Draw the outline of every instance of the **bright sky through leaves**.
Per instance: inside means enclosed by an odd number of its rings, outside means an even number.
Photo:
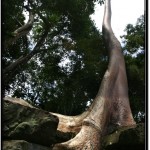
[[[145,4],[144,0],[111,0],[112,8],[112,27],[115,34],[117,38],[121,41],[120,36],[124,34],[124,30],[127,24],[135,24],[137,20],[140,16],[144,14],[144,4]],[[95,21],[96,25],[96,27],[102,31],[102,25],[104,9],[104,5],[100,6],[99,4],[96,4],[95,10],[95,14],[91,16],[94,21]]]

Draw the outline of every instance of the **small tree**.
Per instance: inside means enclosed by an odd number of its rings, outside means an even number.
[[[127,75],[128,77],[129,89],[130,107],[131,105],[133,115],[137,122],[142,122],[145,120],[143,114],[145,114],[145,81],[144,83],[145,77],[145,67],[144,69],[145,63],[145,38],[145,15],[141,15],[137,20],[136,25],[128,24],[125,29],[126,33],[126,34],[122,36],[123,42],[124,48],[123,46],[125,60],[126,64]]]

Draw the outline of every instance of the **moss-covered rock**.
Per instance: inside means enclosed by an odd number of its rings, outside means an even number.
[[[15,101],[14,101],[10,99],[6,99],[4,100],[3,115],[3,141],[4,139],[3,145],[3,149],[6,150],[50,150],[51,148],[49,147],[53,146],[53,144],[67,141],[75,136],[73,133],[67,132],[69,133],[64,133],[60,131],[57,131],[58,122],[59,122],[58,118],[50,113],[46,111],[36,108],[19,99],[19,103],[16,98]],[[104,137],[102,144],[102,146],[103,150],[134,150],[132,149],[140,150],[144,150],[145,148],[145,129],[144,124],[141,123],[136,126],[132,127],[122,127],[117,129],[117,130],[110,134]]]
[[[32,107],[26,106],[19,103],[14,102],[9,100],[4,100],[3,111],[4,118],[3,120],[4,126],[3,130],[4,132],[3,134],[4,140],[10,139],[15,140],[25,140],[29,142],[47,146],[50,146],[51,144],[56,142],[56,133],[59,119],[55,116],[46,111]]]
[[[135,127],[123,127],[117,130],[113,133],[109,135],[106,136],[103,141],[103,149],[106,150],[134,150],[132,149],[140,150],[144,150],[145,148],[145,128],[143,123],[139,124]]]
[[[50,148],[48,147],[43,146],[27,142],[28,141],[20,140],[10,140],[8,141],[4,141],[3,144],[3,150],[50,150]]]

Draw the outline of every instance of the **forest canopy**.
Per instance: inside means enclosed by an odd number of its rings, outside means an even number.
[[[54,0],[50,1],[46,0],[43,1],[37,0],[33,2],[29,0],[22,3],[22,0],[14,1],[6,0],[2,2],[2,6],[4,9],[2,24],[4,39],[3,38],[2,61],[2,79],[3,83],[2,87],[6,97],[10,92],[13,97],[22,98],[35,105],[45,110],[46,110],[67,115],[76,115],[84,111],[93,100],[98,90],[108,64],[108,60],[107,51],[104,45],[102,34],[96,27],[90,17],[90,15],[94,13],[94,0]],[[123,51],[125,58],[129,89],[129,98],[133,115],[140,120],[145,112],[145,26],[144,15],[138,17],[136,25],[128,24],[125,28],[126,34],[121,36],[123,44]],[[28,19],[25,24],[25,13],[27,13]],[[99,0],[100,5],[102,5],[104,1]]]

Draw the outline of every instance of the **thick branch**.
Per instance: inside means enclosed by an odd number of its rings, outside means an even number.
[[[104,11],[103,24],[101,25],[109,30],[111,29],[112,31],[111,26],[111,11],[110,0],[106,0],[105,2]]]
[[[31,10],[29,12],[29,19],[27,23],[13,32],[13,37],[11,38],[7,41],[6,41],[4,46],[6,47],[4,47],[6,50],[7,47],[13,44],[16,40],[22,36],[23,36],[29,33],[29,32],[32,28],[34,20],[34,16]]]
[[[25,56],[22,56],[19,58],[14,62],[9,65],[9,66],[4,69],[3,74],[6,74],[13,70],[14,70],[20,65],[27,62],[30,58],[33,58],[31,57],[35,54],[33,50],[32,52],[31,52]]]
[[[19,67],[17,66],[19,66],[26,63],[36,54],[44,50],[40,50],[40,48],[42,45],[44,41],[47,36],[48,32],[48,27],[44,32],[42,36],[38,42],[37,43],[33,50],[28,54],[24,56],[22,56],[16,60],[16,61],[12,63],[7,67],[3,70],[3,76],[6,77],[4,76],[10,72],[10,71],[15,70]]]
[[[67,116],[55,113],[50,113],[58,117],[59,118],[59,122],[57,130],[58,130],[62,132],[72,132],[77,134],[80,130],[81,129],[83,120],[87,117],[91,110],[90,109],[84,112],[80,115],[76,116]]]

